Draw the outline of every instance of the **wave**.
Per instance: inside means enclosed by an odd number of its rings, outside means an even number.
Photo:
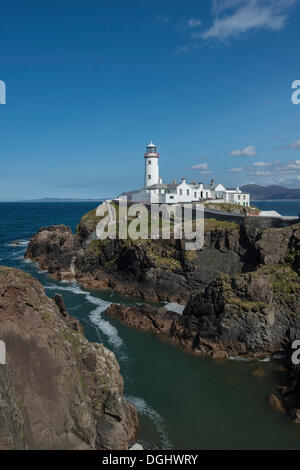
[[[161,449],[164,450],[172,449],[173,447],[168,435],[164,418],[155,410],[143,399],[139,397],[131,396],[126,396],[127,400],[133,404],[137,409],[140,414],[149,418],[153,422],[160,437],[161,443]]]
[[[29,242],[29,240],[17,240],[18,243],[17,244],[15,243],[8,243],[4,246],[10,247],[14,247],[15,248],[20,247],[24,247],[28,246]]]
[[[97,307],[90,312],[89,317],[92,323],[97,326],[102,333],[108,338],[108,342],[113,346],[118,349],[125,344],[124,343],[123,340],[119,337],[117,329],[107,321],[102,318],[102,314],[111,304],[111,302],[108,302],[101,299],[92,295],[88,292],[81,289],[77,283],[73,283],[68,285],[46,285],[45,289],[51,290],[62,291],[68,291],[74,294],[79,295],[83,295],[87,301],[96,306]]]
[[[248,358],[240,356],[230,356],[229,355],[228,360],[240,362],[251,362],[255,360],[254,358]]]

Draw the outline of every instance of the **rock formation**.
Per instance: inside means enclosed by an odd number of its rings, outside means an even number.
[[[136,409],[124,399],[123,392],[123,383],[118,364],[113,353],[100,344],[89,343],[82,335],[79,323],[68,315],[61,297],[55,295],[55,301],[48,298],[40,284],[28,274],[16,269],[0,267],[0,338],[6,344],[6,365],[0,365],[0,449],[126,449],[134,441],[138,425]],[[64,237],[66,245],[72,245],[73,241],[70,232],[66,229]],[[59,254],[57,261],[66,260],[65,256],[55,248],[52,253]],[[41,260],[45,252],[42,246],[37,253]],[[54,231],[49,230],[51,237]]]

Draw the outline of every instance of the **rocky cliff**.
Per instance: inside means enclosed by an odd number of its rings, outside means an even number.
[[[28,274],[16,269],[0,267],[0,339],[6,343],[6,365],[0,365],[0,449],[127,449],[130,442],[134,440],[137,432],[138,423],[136,409],[124,399],[123,392],[123,383],[114,354],[100,344],[89,343],[80,332],[81,328],[77,321],[68,316],[61,297],[55,295],[55,301],[48,298],[40,284]],[[67,260],[62,250],[56,261]],[[66,230],[64,235],[67,244],[71,234]]]
[[[163,308],[158,309],[153,307],[145,306],[126,307],[121,305],[113,305],[108,308],[107,313],[136,328],[145,329],[164,336],[171,341],[176,343],[189,352],[220,358],[234,356],[263,357],[286,350],[294,339],[300,339],[300,289],[299,276],[290,266],[280,265],[269,267],[264,266],[253,272],[231,276],[222,273],[202,291],[191,296],[182,316],[168,311]]]
[[[163,309],[144,305],[128,307],[121,305],[111,305],[106,312],[133,327],[151,331],[163,336],[188,351],[217,358],[234,356],[263,357],[282,351],[289,354],[289,346],[294,339],[300,339],[300,223],[286,227],[270,228],[270,221],[259,218],[246,218],[238,225],[234,222],[210,220],[205,220],[205,242],[202,250],[189,252],[184,249],[184,243],[178,240],[96,240],[95,231],[98,220],[94,210],[82,217],[75,235],[65,226],[43,228],[31,239],[26,255],[59,279],[72,278],[88,286],[102,288],[111,287],[120,293],[155,301],[175,301],[187,305],[182,316]],[[272,395],[272,401],[289,410],[296,421],[300,419],[300,376],[298,368],[291,367],[288,385],[282,391],[282,404]]]
[[[26,257],[38,262],[42,269],[46,269],[59,279],[76,279],[87,286],[103,288],[111,287],[122,294],[144,298],[148,300],[173,301],[186,303],[191,293],[204,287],[215,278],[216,272],[239,273],[258,261],[252,257],[251,245],[237,224],[208,220],[205,238],[205,249],[197,252],[185,251],[181,240],[141,240],[137,241],[127,240],[95,240],[95,230],[98,219],[93,210],[82,218],[77,228],[77,232],[74,236],[70,229],[64,226],[55,226],[43,228],[31,239],[27,252]]]
[[[95,229],[99,220],[94,210],[85,215],[81,220],[74,236],[67,226],[55,226],[42,228],[31,240],[27,250],[26,257],[38,262],[42,269],[46,269],[59,279],[76,279],[84,285],[101,289],[110,287],[122,294],[142,298],[153,301],[173,301],[185,304],[192,294],[206,287],[221,273],[230,274],[239,274],[252,271],[262,264],[268,265],[289,262],[296,270],[300,259],[299,250],[300,224],[288,227],[264,229],[246,218],[241,227],[233,222],[217,221],[213,219],[205,220],[205,240],[204,249],[197,251],[186,251],[182,240],[111,240],[96,240]]]

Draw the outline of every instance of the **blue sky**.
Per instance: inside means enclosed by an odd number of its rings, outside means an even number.
[[[299,54],[300,34],[300,0],[198,0],[146,1],[88,0],[12,1],[1,4],[0,55],[0,77],[7,85],[7,104],[0,105],[1,143],[0,201],[46,197],[105,197],[143,186],[144,147],[151,139],[160,146],[160,171],[164,181],[182,178],[207,182],[212,178],[228,186],[241,185],[246,183],[275,184],[297,187],[300,183],[300,106],[291,103],[291,83],[300,78]]]

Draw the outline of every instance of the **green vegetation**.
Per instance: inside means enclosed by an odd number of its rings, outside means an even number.
[[[63,338],[70,344],[75,354],[77,352],[81,344],[80,335],[80,334],[75,332],[75,331],[71,333],[69,331],[65,330],[63,330],[62,333]]]
[[[46,322],[53,323],[55,321],[52,314],[49,310],[45,310],[47,311],[42,311],[41,315],[44,321]]]
[[[164,269],[168,269],[172,271],[182,269],[181,261],[174,258],[172,258],[159,256],[153,253],[149,253],[149,258],[154,261],[155,265],[159,268]]]
[[[284,301],[290,300],[295,294],[300,295],[300,279],[297,273],[292,269],[290,265],[273,265],[275,266],[263,267],[263,271],[268,272],[272,282],[272,287],[275,295]]]
[[[259,311],[263,308],[267,307],[266,303],[260,301],[256,302],[251,301],[247,301],[237,296],[231,286],[230,281],[230,276],[223,274],[221,278],[223,282],[223,291],[224,297],[226,304],[230,304],[238,307],[239,312],[255,312],[255,313]]]
[[[220,203],[206,202],[208,203],[204,203],[205,207],[215,210],[234,213],[239,213],[243,215],[245,215],[251,213],[257,213],[257,215],[260,211],[261,210],[254,206],[249,207],[235,204],[225,203]]]
[[[235,230],[239,230],[239,226],[237,223],[229,221],[221,221],[214,219],[205,219],[204,226],[205,231],[224,230],[230,232]]]

